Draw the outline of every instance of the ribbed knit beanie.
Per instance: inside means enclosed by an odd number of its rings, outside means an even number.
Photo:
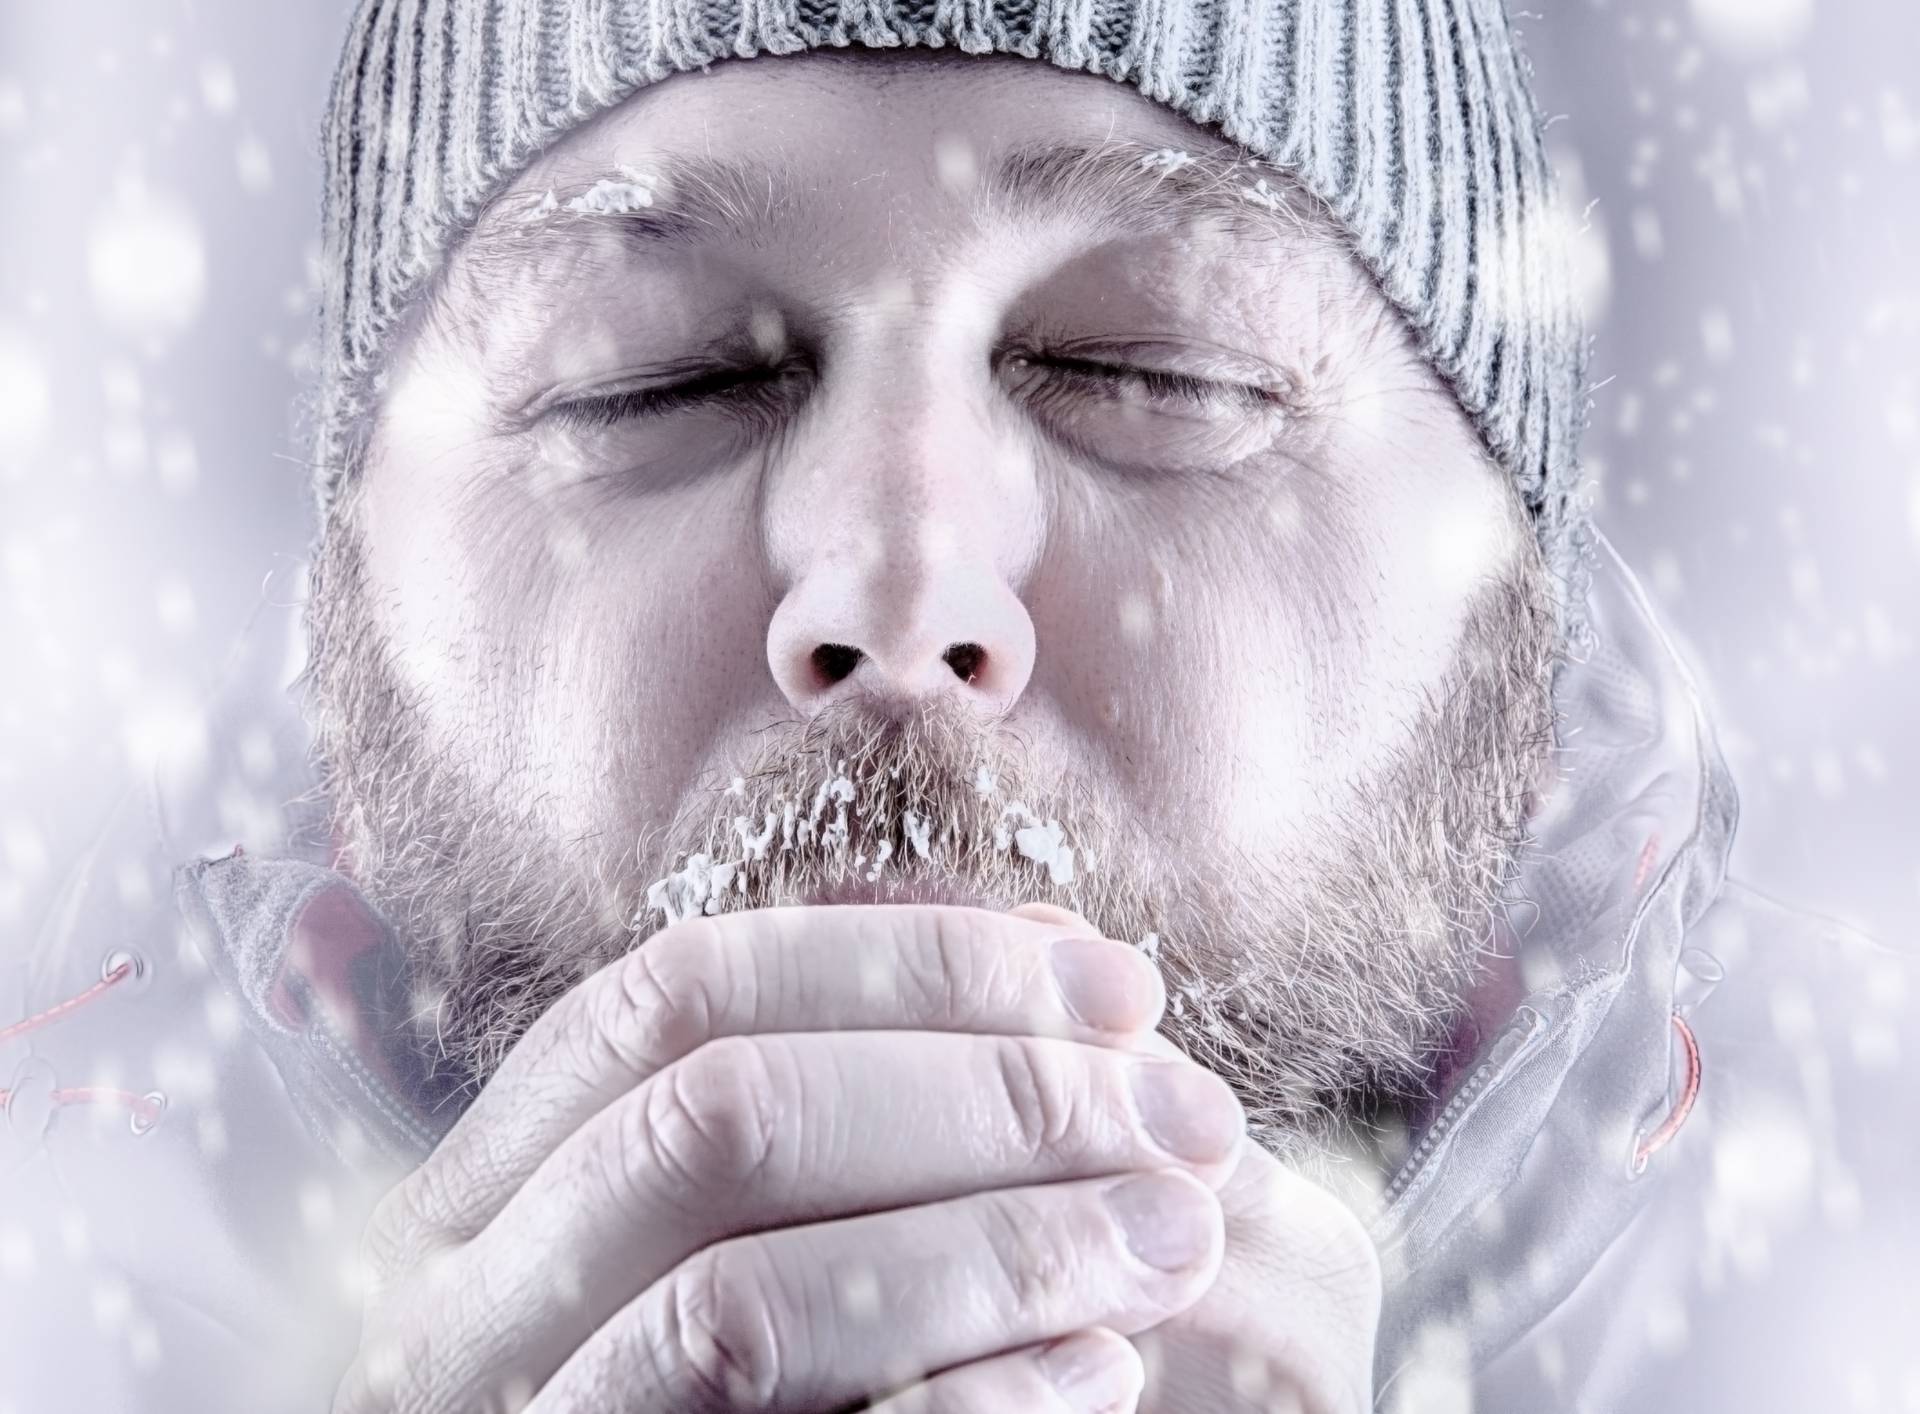
[[[361,0],[349,29],[324,124],[323,283],[314,453],[321,526],[360,453],[376,376],[397,326],[476,215],[555,140],[650,83],[724,59],[782,55],[822,47],[927,48],[1022,56],[1123,82],[1284,170],[1327,205],[1475,424],[1489,452],[1517,481],[1554,577],[1563,639],[1582,637],[1589,519],[1576,489],[1576,442],[1585,418],[1585,341],[1572,293],[1564,226],[1526,77],[1500,0]]]

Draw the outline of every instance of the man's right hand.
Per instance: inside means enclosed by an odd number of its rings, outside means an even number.
[[[1216,1188],[1230,1173],[1245,1119],[1227,1086],[1197,1065],[1133,1051],[1158,1022],[1166,996],[1153,965],[1130,946],[1056,923],[969,907],[904,905],[779,908],[699,918],[671,926],[574,989],[533,1026],[432,1156],[385,1199],[368,1226],[364,1252],[373,1277],[360,1352],[336,1395],[335,1414],[425,1414],[429,1411],[834,1411],[872,1398],[886,1412],[1133,1410],[1143,1377],[1129,1337],[1190,1306],[1214,1279],[1224,1239]]]

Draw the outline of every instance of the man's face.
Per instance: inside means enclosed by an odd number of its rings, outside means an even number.
[[[1169,1029],[1234,1081],[1272,1136],[1314,1130],[1377,1091],[1413,1089],[1456,1015],[1548,738],[1549,607],[1525,512],[1398,317],[1323,219],[1270,170],[1129,88],[1034,62],[951,56],[812,55],[722,64],[651,87],[551,148],[482,218],[393,362],[371,444],[315,567],[315,717],[354,872],[404,922],[447,1063],[477,1082],[558,993],[670,920],[655,903],[728,910],[832,898],[1074,906],[1110,936],[1157,939],[1175,999]],[[706,877],[694,853],[738,869]]]

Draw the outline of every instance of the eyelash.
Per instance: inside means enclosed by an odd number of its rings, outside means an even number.
[[[1041,395],[1055,396],[1063,383],[1080,391],[1105,395],[1124,387],[1136,388],[1149,395],[1205,407],[1225,403],[1235,410],[1249,410],[1272,405],[1277,399],[1269,390],[1255,386],[1193,376],[1159,369],[1142,368],[1071,357],[1015,354],[1008,359],[1011,364],[1045,368],[1054,386]]]
[[[792,371],[786,368],[716,370],[671,387],[635,389],[561,404],[552,411],[560,422],[579,431],[602,430],[637,419],[662,416],[709,402],[732,389],[745,389],[744,395],[733,399],[742,409],[757,415],[778,411],[778,389]]]
[[[552,413],[563,424],[580,431],[604,430],[628,421],[663,416],[707,403],[740,389],[729,401],[756,417],[780,411],[781,386],[794,370],[772,368],[717,370],[674,386],[632,390],[561,404]],[[1014,354],[1007,361],[1024,368],[1045,368],[1054,386],[1040,396],[1058,396],[1063,383],[1078,391],[1107,396],[1132,387],[1152,396],[1208,407],[1224,401],[1238,411],[1274,406],[1277,396],[1265,388],[1170,372],[1074,358]]]

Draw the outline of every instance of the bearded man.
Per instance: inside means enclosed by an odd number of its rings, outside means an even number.
[[[1724,884],[1734,796],[1691,687],[1577,492],[1585,357],[1538,120],[1504,16],[1491,0],[1322,0],[1006,5],[367,0],[353,20],[330,105],[307,695],[322,833],[315,850],[239,851],[183,869],[178,893],[208,975],[180,978],[168,1008],[209,1018],[208,1075],[134,1107],[149,1150],[177,1144],[213,1260],[147,1362],[92,1407],[437,1410],[1149,1411],[1829,1407],[1847,1356],[1752,1339],[1825,1305],[1860,1350],[1887,1328],[1885,1233],[1914,1231],[1889,1182],[1913,1138],[1865,1138],[1860,1082],[1912,1026],[1900,959]],[[158,1333],[169,1283],[126,1255],[129,1320]],[[116,953],[97,986],[154,982],[156,958]],[[1822,1050],[1841,1018],[1873,1044]]]

